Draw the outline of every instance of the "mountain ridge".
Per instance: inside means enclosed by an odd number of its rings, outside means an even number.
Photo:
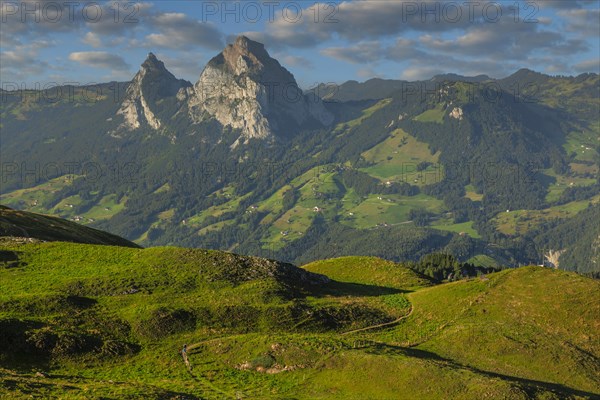
[[[0,205],[0,237],[5,241],[11,241],[13,237],[17,241],[23,238],[44,241],[62,241],[87,244],[93,244],[128,247],[135,248],[142,248],[139,245],[113,234],[81,225],[52,216],[21,211],[14,210],[6,206]]]
[[[240,130],[242,136],[234,143],[245,142],[251,139],[277,140],[290,137],[307,125],[329,126],[334,118],[323,106],[319,99],[304,95],[298,86],[294,76],[276,60],[270,57],[263,44],[251,40],[244,36],[239,36],[233,44],[228,44],[224,50],[209,61],[203,69],[197,82],[193,84],[184,80],[178,80],[153,53],[149,54],[127,89],[126,95],[116,116],[123,116],[124,122],[117,128],[116,133],[140,129],[144,124],[156,131],[167,129],[174,116],[164,109],[175,106],[177,118],[187,120],[188,125],[198,124],[209,119],[215,119],[224,127]],[[164,99],[170,99],[167,105],[158,104]]]
[[[429,95],[409,97],[389,81],[375,79],[350,94],[363,100],[320,102],[335,120],[328,127],[309,119],[300,127],[286,111],[309,117],[312,93],[296,104],[272,99],[268,114],[255,93],[263,93],[267,105],[270,86],[254,80],[270,61],[277,73],[288,74],[258,48],[248,52],[255,45],[243,38],[229,46],[231,68],[219,57],[205,70],[219,75],[224,88],[213,92],[214,105],[225,116],[244,126],[242,113],[253,122],[262,121],[265,135],[249,136],[246,130],[221,123],[200,105],[192,112],[199,120],[190,120],[189,98],[197,92],[188,84],[175,92],[170,83],[178,84],[152,56],[144,70],[155,70],[164,80],[168,96],[151,98],[160,85],[138,85],[153,116],[162,124],[157,131],[141,117],[141,128],[112,137],[107,134],[123,123],[115,116],[121,105],[105,94],[92,103],[85,100],[86,88],[73,88],[74,100],[46,104],[32,96],[4,96],[0,152],[7,166],[1,201],[14,208],[57,215],[107,229],[143,245],[182,245],[226,249],[253,255],[269,253],[272,257],[296,263],[349,254],[354,246],[366,255],[383,256],[394,261],[413,260],[431,252],[450,252],[465,262],[518,265],[540,260],[541,253],[566,247],[554,236],[542,236],[557,217],[564,223],[583,213],[588,202],[595,203],[598,192],[598,75],[588,74],[576,78],[546,77],[527,87],[527,70],[515,75],[520,91],[492,80],[496,91],[488,92],[484,84],[444,80],[410,82],[411,87],[432,90]],[[560,267],[589,272],[599,268],[589,259],[583,259],[570,241]],[[33,177],[31,160],[57,168],[41,170]],[[592,231],[576,234],[592,246],[596,246]],[[379,87],[392,88],[383,99],[372,99]],[[283,132],[273,131],[278,118],[286,120]],[[73,177],[67,167],[74,161],[80,166]],[[219,101],[220,93],[231,93],[229,100]],[[239,61],[240,73],[230,71]],[[144,109],[138,101],[135,111]]]
[[[149,53],[147,58],[142,64],[139,70],[127,87],[124,99],[117,113],[124,118],[124,122],[117,128],[117,132],[134,130],[139,128],[145,123],[155,130],[161,129],[164,125],[164,121],[157,116],[157,103],[161,98],[174,96],[183,88],[190,87],[192,84],[182,79],[178,79],[170,72],[166,68],[163,62],[157,59],[153,53]]]
[[[503,78],[492,78],[487,75],[466,76],[454,73],[439,74],[427,79],[408,81],[400,79],[393,79],[371,78],[364,81],[349,80],[341,83],[320,83],[316,87],[308,89],[307,93],[316,94],[329,101],[338,101],[343,102],[348,101],[373,100],[382,99],[390,96],[396,91],[402,89],[403,85],[410,85],[417,83],[437,82],[441,84],[445,81],[464,82],[475,84],[498,83],[505,88],[510,88],[510,85],[519,82],[523,84],[530,84],[535,82],[530,78],[534,78],[538,81],[552,79],[577,80],[586,79],[597,77],[598,73],[590,72],[583,73],[573,76],[549,75],[526,68],[522,68]]]

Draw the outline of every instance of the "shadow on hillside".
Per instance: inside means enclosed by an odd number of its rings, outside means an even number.
[[[58,385],[52,382],[48,383],[35,381],[31,379],[28,379],[25,385],[22,379],[3,379],[2,386],[10,391],[15,393],[15,397],[19,393],[23,394],[28,395],[32,398],[42,390],[48,391],[53,389]],[[71,385],[64,384],[60,384],[61,390],[75,390],[79,388]]]
[[[36,321],[22,320],[11,318],[0,320],[0,355],[3,365],[9,365],[15,370],[21,373],[25,373],[31,371],[33,367],[46,371],[50,368],[50,357],[49,353],[39,350],[46,344],[42,341],[37,342],[28,336],[28,332],[35,330],[39,330],[44,327],[44,324]]]
[[[388,287],[366,284],[333,281],[316,287],[311,287],[309,290],[309,295],[316,297],[324,297],[329,296],[340,297],[344,296],[363,297],[371,297],[403,293],[407,293],[411,291]]]
[[[381,343],[377,343],[366,350],[374,354],[398,354],[436,362],[443,363],[443,366],[466,370],[491,378],[497,378],[517,385],[529,395],[535,396],[539,390],[544,390],[552,392],[562,398],[570,396],[578,396],[588,398],[599,398],[599,394],[585,391],[569,387],[561,384],[530,379],[517,377],[484,370],[459,363],[451,359],[445,358],[435,353],[415,348],[396,346]]]
[[[18,267],[26,264],[20,262],[20,255],[23,253],[19,252],[6,250],[0,250],[0,268],[13,268]]]

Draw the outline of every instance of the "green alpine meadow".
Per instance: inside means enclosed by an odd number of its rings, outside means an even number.
[[[499,270],[477,270],[472,276],[466,275],[469,268],[446,255],[428,256],[418,263],[398,263],[371,256],[351,256],[315,261],[301,266],[221,251],[172,247],[141,248],[130,242],[68,221],[4,208],[0,212],[0,232],[4,235],[17,226],[30,227],[30,237],[3,236],[0,242],[0,325],[2,333],[0,348],[0,395],[4,398],[124,399],[129,398],[176,399],[408,399],[420,398],[591,399],[600,396],[599,281],[571,272],[535,266]],[[442,271],[452,271],[461,277],[450,281],[433,278]],[[76,241],[63,241],[70,235],[80,238]]]

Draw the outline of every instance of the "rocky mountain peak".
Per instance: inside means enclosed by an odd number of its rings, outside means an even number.
[[[209,61],[195,85],[183,80],[178,80],[153,53],[149,54],[127,89],[125,98],[116,114],[124,119],[113,135],[120,136],[121,132],[134,130],[144,126],[160,131],[167,120],[171,120],[175,110],[179,118],[183,115],[193,124],[213,118],[221,124],[241,131],[241,141],[246,142],[249,138],[272,139],[291,136],[302,128],[319,127],[331,124],[333,116],[315,95],[306,96],[298,86],[294,76],[275,59],[269,55],[263,44],[252,40],[245,36],[240,36],[220,53]]]
[[[147,57],[145,61],[142,63],[141,68],[142,69],[153,71],[170,73],[165,67],[163,62],[158,59],[154,54],[155,53],[150,52]]]
[[[250,138],[273,138],[279,136],[290,136],[302,126],[311,122],[326,126],[332,122],[333,117],[314,96],[306,97],[298,86],[294,76],[277,61],[269,55],[263,44],[252,40],[244,36],[239,36],[233,43],[228,45],[220,54],[211,59],[203,71],[190,96],[190,114],[197,123],[208,115],[219,121],[222,125],[241,130],[245,141]]]
[[[208,67],[221,69],[235,75],[247,74],[255,80],[285,81],[296,84],[296,81],[291,73],[281,66],[279,62],[271,57],[266,50],[263,44],[252,40],[244,36],[239,36],[233,44],[228,44],[222,52],[209,61]]]
[[[270,58],[263,44],[252,40],[247,37],[243,35],[239,35],[236,39],[234,43],[227,46],[224,52],[232,51],[232,50],[249,56],[252,55],[258,58]]]
[[[146,86],[140,89],[145,90],[152,88],[156,89],[154,95],[163,96],[170,96],[176,94],[179,88],[192,85],[187,81],[178,79],[166,68],[164,63],[160,60],[150,51],[147,58],[141,65],[140,69],[134,78],[130,87],[135,91],[135,86]]]
[[[152,129],[159,130],[163,125],[162,121],[156,115],[159,110],[156,102],[168,97],[176,96],[179,90],[191,86],[189,82],[177,79],[154,54],[150,52],[126,90],[125,97],[116,115],[122,115],[124,120],[116,131],[133,130],[139,128],[146,122]]]
[[[239,35],[232,46],[243,48],[248,48],[249,46],[253,46],[261,48],[264,50],[264,45],[261,43],[252,40],[247,37],[247,36],[243,35]]]

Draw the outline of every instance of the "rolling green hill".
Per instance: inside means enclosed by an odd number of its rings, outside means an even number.
[[[0,330],[0,396],[8,398],[120,399],[145,397],[151,399],[373,399],[424,398],[591,399],[600,396],[599,372],[600,343],[596,334],[600,326],[600,282],[573,273],[537,267],[525,267],[439,285],[406,266],[373,257],[347,257],[313,262],[300,268],[276,261],[210,250],[171,247],[137,248],[64,242],[12,241],[0,241]],[[20,216],[20,222],[45,231],[46,220]],[[177,351],[187,342],[190,370]],[[65,222],[65,228],[73,234],[89,229]]]
[[[400,264],[374,257],[367,257],[350,256],[317,261],[302,266],[302,268],[308,271],[325,275],[337,281],[359,284],[364,283],[400,289],[410,289],[426,287],[432,285],[432,281],[428,278]]]

